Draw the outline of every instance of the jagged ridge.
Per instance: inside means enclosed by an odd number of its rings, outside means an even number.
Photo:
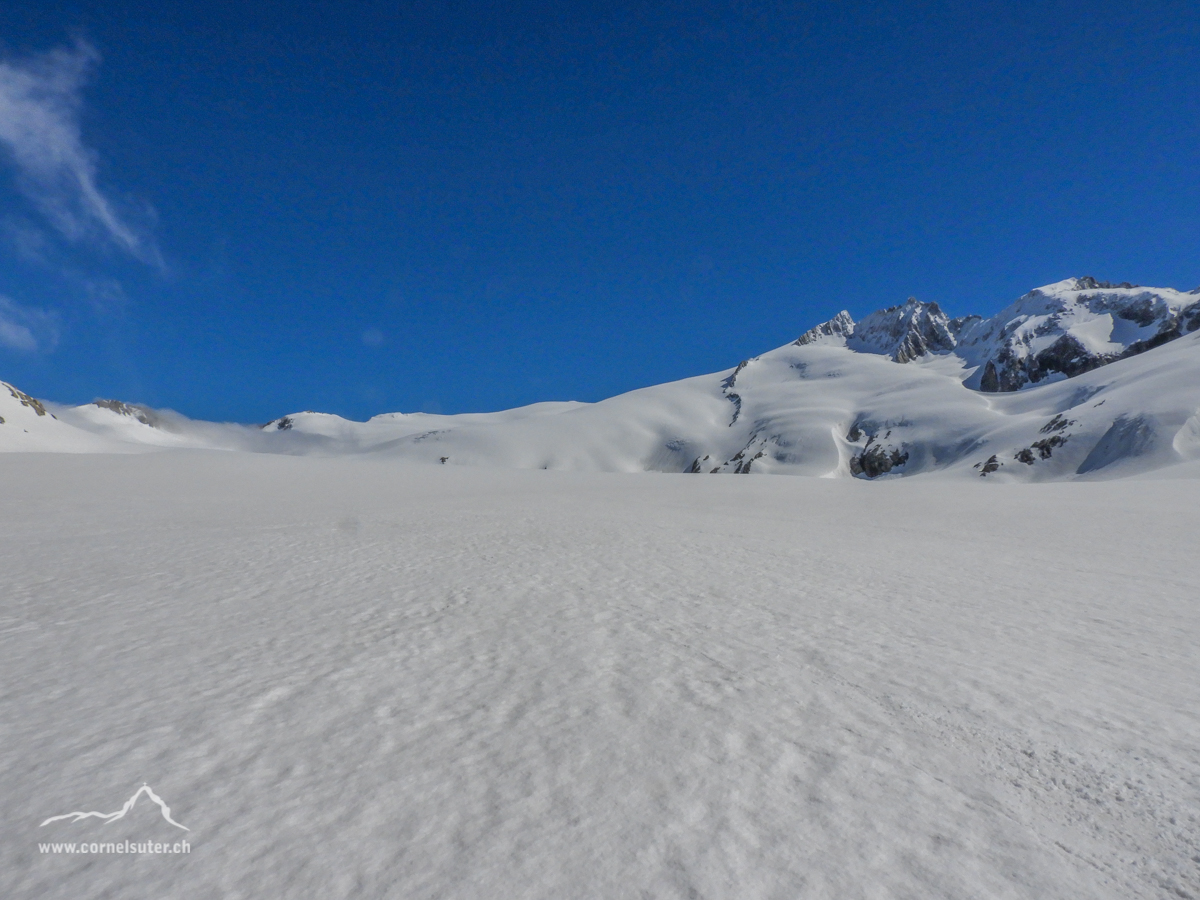
[[[990,319],[972,316],[949,319],[936,302],[925,303],[910,297],[906,303],[874,312],[856,324],[847,310],[806,332],[795,343],[803,345],[831,339],[842,340],[852,350],[886,356],[900,364],[933,354],[956,354],[975,370],[967,377],[966,386],[986,392],[1010,392],[1057,377],[1072,377],[1123,358],[1138,355],[1200,328],[1200,287],[1186,294],[1170,289],[1145,288],[1126,282],[1115,284],[1084,276],[1033,290]]]

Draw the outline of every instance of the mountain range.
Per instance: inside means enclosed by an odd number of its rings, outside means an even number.
[[[719,372],[637,390],[596,403],[550,402],[494,413],[445,415],[388,413],[360,423],[312,411],[289,414],[261,426],[210,423],[111,399],[69,408],[38,400],[5,383],[0,390],[0,451],[125,452],[178,447],[292,454],[375,454],[434,464],[582,470],[745,474],[776,473],[876,479],[935,472],[1005,480],[1049,480],[1123,476],[1200,458],[1200,288],[1190,292],[1103,282],[1082,276],[1032,290],[990,318],[947,316],[937,304],[911,300],[854,320],[846,311],[808,330],[793,342]]]

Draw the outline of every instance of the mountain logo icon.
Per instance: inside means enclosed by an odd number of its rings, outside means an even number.
[[[57,816],[50,817],[41,823],[40,828],[55,821],[70,820],[74,823],[86,818],[100,818],[107,824],[122,818],[133,808],[139,797],[144,794],[159,807],[164,819],[172,825],[186,831],[191,830],[174,820],[170,814],[170,809],[164,801],[144,782],[143,784],[123,806],[120,810],[111,813],[91,812],[73,812]]]

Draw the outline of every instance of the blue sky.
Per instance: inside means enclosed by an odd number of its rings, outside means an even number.
[[[1032,287],[1076,274],[1191,289],[1200,280],[1200,8],[1193,2],[1141,3],[402,3],[17,2],[0,6],[0,379],[62,403],[112,396],[215,420],[260,421],[310,407],[361,419],[382,411],[486,411],[550,399],[595,400],[637,387],[721,369],[780,344],[845,307],[857,316],[915,295],[958,313],[991,313]]]

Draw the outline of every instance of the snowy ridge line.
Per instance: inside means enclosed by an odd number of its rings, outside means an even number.
[[[734,369],[632,391],[597,403],[550,402],[494,413],[447,415],[388,413],[362,423],[312,411],[289,414],[259,427],[194,421],[174,413],[108,399],[73,408],[40,403],[12,386],[0,392],[0,451],[139,452],[171,448],[214,449],[295,455],[369,454],[428,464],[587,471],[759,474],[765,473],[874,479],[927,473],[1026,481],[1121,477],[1200,459],[1200,293],[1104,282],[1083,276],[1033,290],[988,320],[973,316],[949,319],[936,303],[909,302],[870,314],[857,324],[846,311],[802,334],[795,342],[741,362]]]

